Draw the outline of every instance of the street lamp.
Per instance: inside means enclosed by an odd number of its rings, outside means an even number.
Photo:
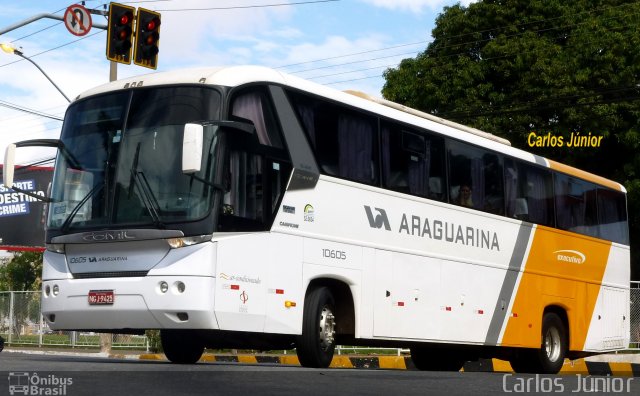
[[[2,43],[4,44],[0,44],[0,48],[7,53],[12,53],[28,61],[38,68],[42,73],[51,83],[62,95],[68,102],[72,102],[70,100],[64,93],[53,81],[44,71],[44,70],[31,59],[23,54],[21,51],[9,44]]]

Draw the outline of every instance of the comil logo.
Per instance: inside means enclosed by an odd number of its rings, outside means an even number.
[[[392,230],[391,229],[385,209],[373,208],[379,213],[374,217],[371,207],[365,205],[364,207],[368,218],[369,223],[371,228],[377,228],[379,229],[383,227],[388,231]]]
[[[556,260],[560,262],[565,262],[579,264],[584,264],[586,261],[586,256],[582,253],[578,251],[572,250],[559,250],[552,253],[556,256]]]

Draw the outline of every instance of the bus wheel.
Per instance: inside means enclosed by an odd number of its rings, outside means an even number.
[[[417,369],[424,371],[459,371],[463,366],[465,360],[456,353],[451,351],[437,349],[433,349],[421,347],[410,347],[412,362]]]
[[[567,333],[564,323],[558,315],[554,313],[546,313],[543,319],[542,336],[542,345],[541,349],[538,353],[540,357],[541,369],[541,373],[552,374],[557,374],[563,366],[568,348]]]
[[[544,315],[542,326],[542,335],[541,348],[536,350],[526,350],[520,351],[511,359],[511,365],[515,372],[522,373],[556,374],[560,371],[564,363],[568,348],[568,343],[567,330],[562,320],[557,314],[551,312]]]
[[[170,330],[161,330],[161,340],[164,353],[168,360],[173,363],[184,364],[193,364],[199,361],[204,351],[204,345],[200,338],[188,331]]]
[[[332,360],[335,347],[335,333],[336,323],[334,314],[335,310],[335,303],[334,298],[329,288],[325,287],[320,287],[311,291],[307,296],[304,305],[302,332],[301,336],[298,336],[296,342],[296,352],[301,365],[305,367],[318,368],[327,368],[330,364]]]

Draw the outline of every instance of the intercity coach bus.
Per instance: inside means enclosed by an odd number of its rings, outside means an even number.
[[[130,333],[159,328],[166,358],[175,363],[197,363],[205,348],[295,349],[302,366],[328,367],[336,344],[409,347],[415,367],[426,370],[458,370],[468,360],[491,356],[509,360],[516,372],[556,373],[566,359],[622,349],[628,345],[630,260],[625,188],[616,182],[513,148],[504,139],[380,99],[351,92],[341,92],[263,67],[240,66],[159,73],[109,83],[79,95],[68,108],[59,140],[32,140],[9,145],[5,157],[5,186],[12,186],[15,147],[50,146],[58,149],[49,201],[42,283],[42,311],[51,329]]]

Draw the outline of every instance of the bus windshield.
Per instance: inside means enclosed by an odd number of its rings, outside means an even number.
[[[49,210],[48,228],[63,231],[110,226],[150,226],[164,227],[168,223],[188,222],[206,217],[212,208],[215,192],[213,180],[220,139],[215,128],[205,129],[203,158],[201,170],[194,174],[183,174],[181,165],[183,132],[185,123],[219,119],[221,95],[213,89],[196,87],[162,87],[117,92],[87,99],[76,103],[69,108],[61,135],[63,147],[57,159],[51,194],[53,201]]]

